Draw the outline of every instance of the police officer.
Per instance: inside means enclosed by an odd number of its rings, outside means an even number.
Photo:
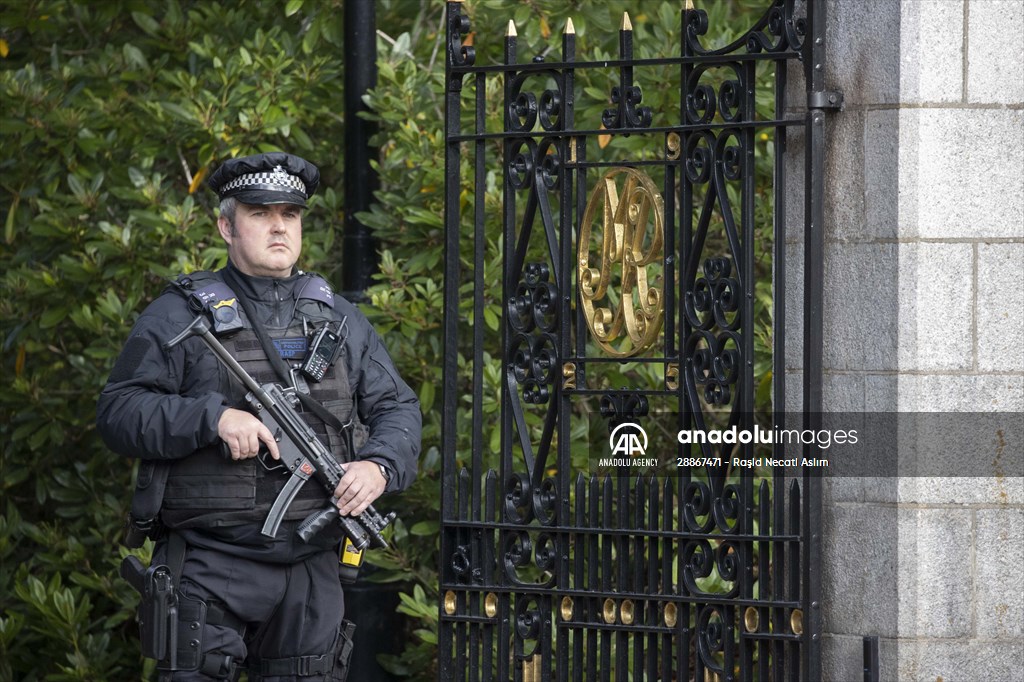
[[[334,492],[340,514],[358,516],[385,491],[401,491],[415,478],[420,442],[420,409],[415,394],[398,375],[378,335],[357,308],[334,293],[322,278],[296,269],[301,250],[303,209],[319,184],[319,169],[301,158],[286,153],[268,153],[228,160],[207,181],[221,199],[218,230],[227,246],[229,261],[225,269],[179,277],[138,318],[96,406],[98,431],[113,451],[142,461],[132,507],[133,535],[140,544],[140,532],[158,539],[152,564],[167,564],[173,582],[178,626],[173,633],[143,621],[143,653],[158,658],[162,679],[185,680],[234,679],[244,666],[251,680],[342,680],[338,660],[350,652],[337,553],[341,530],[321,533],[305,544],[294,531],[303,518],[325,505],[326,491],[314,481],[302,487],[274,538],[260,533],[268,509],[289,476],[275,463],[279,456],[275,435],[245,407],[245,389],[230,377],[211,351],[195,336],[167,350],[163,344],[180,333],[198,315],[207,315],[218,338],[257,382],[286,384],[302,395],[302,415],[347,470]],[[325,354],[325,373],[301,371],[312,341],[325,328],[341,340],[340,351]]]

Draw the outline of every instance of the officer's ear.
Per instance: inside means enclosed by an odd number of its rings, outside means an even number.
[[[233,222],[228,220],[225,216],[219,216],[217,223],[219,232],[221,236],[228,245],[230,245],[232,237],[235,236],[235,230]]]

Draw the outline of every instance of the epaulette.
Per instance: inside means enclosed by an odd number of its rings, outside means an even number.
[[[207,271],[199,271],[188,275],[180,275],[173,283],[179,293],[187,299],[189,309],[196,314],[206,311],[213,317],[214,331],[218,336],[239,330],[245,327],[235,292],[215,274]]]
[[[327,281],[316,273],[306,272],[307,279],[299,291],[296,297],[298,299],[309,299],[321,302],[333,309],[335,304],[335,299],[333,290]]]

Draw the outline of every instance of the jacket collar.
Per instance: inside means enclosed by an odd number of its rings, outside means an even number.
[[[242,272],[229,260],[224,270],[230,271],[236,280],[242,284],[243,289],[242,293],[252,300],[264,302],[275,302],[284,297],[295,298],[298,291],[297,285],[300,279],[301,272],[294,267],[291,276],[283,278],[251,276]]]

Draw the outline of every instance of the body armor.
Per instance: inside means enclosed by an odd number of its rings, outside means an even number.
[[[288,478],[288,472],[268,456],[234,461],[218,446],[210,446],[178,460],[158,464],[167,468],[159,509],[162,524],[170,529],[213,528],[262,522]],[[234,294],[215,273],[199,272],[178,280],[177,289],[188,298],[190,308],[212,312],[216,331],[221,326],[222,343],[257,382],[285,384],[274,370],[251,325],[237,305],[231,306]],[[265,328],[288,367],[295,367],[304,359],[309,332],[327,323],[338,326],[341,322],[337,313],[327,303],[320,287],[327,285],[317,277],[307,276],[309,286],[297,285],[298,297],[290,324],[283,328]],[[353,399],[343,357],[328,369],[321,382],[308,384],[298,379],[299,390],[305,390],[344,424],[351,424],[354,414]],[[307,411],[302,415],[341,463],[351,457],[351,433],[342,433]],[[324,506],[325,492],[318,482],[310,481],[301,489],[284,517],[285,521],[300,520]],[[246,410],[245,389],[230,378],[224,368],[219,368],[219,391],[225,396],[230,407]],[[144,474],[141,470],[136,495],[143,492],[152,508],[157,491],[142,488]],[[225,314],[225,305],[233,308],[233,314]]]

